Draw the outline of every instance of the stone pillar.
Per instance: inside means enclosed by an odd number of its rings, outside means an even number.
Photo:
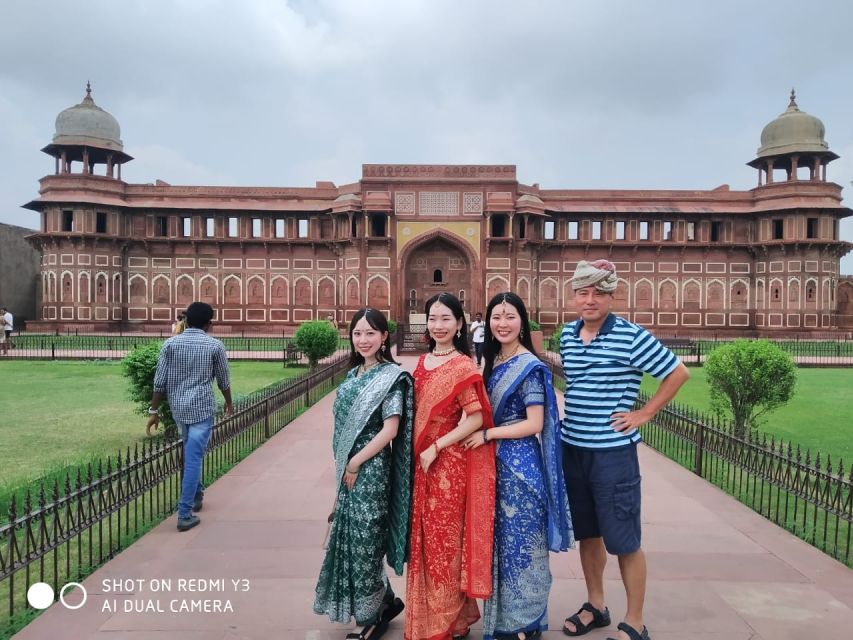
[[[820,157],[815,157],[810,170],[810,178],[813,182],[819,180],[820,172]]]
[[[766,169],[767,177],[767,183],[768,185],[773,183],[773,159],[767,161]]]
[[[55,173],[57,176],[60,172],[60,157],[58,156],[56,157],[55,158]]]
[[[109,154],[107,160],[107,167],[106,174],[107,176],[112,178],[113,176],[113,158],[112,154]]]
[[[66,152],[64,149],[61,153],[61,169],[62,173],[67,173],[68,171],[68,164]]]
[[[762,178],[762,170],[760,166],[758,169],[758,182],[756,186],[761,187],[763,183]]]
[[[798,156],[799,155],[793,155],[791,158],[791,166],[790,171],[789,180],[797,180]]]
[[[118,164],[118,168],[117,177],[118,180],[121,180],[121,164]]]
[[[88,150],[84,148],[83,153],[83,169],[82,173],[85,175],[89,175],[89,157]]]

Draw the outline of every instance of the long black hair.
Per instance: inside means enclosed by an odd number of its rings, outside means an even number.
[[[496,356],[500,353],[501,346],[497,338],[493,336],[490,325],[492,313],[495,307],[504,303],[511,305],[517,310],[521,323],[519,339],[521,345],[534,355],[538,357],[532,343],[528,312],[523,301],[517,294],[510,292],[496,294],[488,304],[485,317],[485,329],[483,353],[484,364],[483,379],[487,381],[492,373]]]
[[[425,313],[428,318],[432,305],[438,302],[449,308],[456,319],[462,321],[462,325],[458,332],[453,334],[453,344],[456,350],[469,357],[471,356],[470,346],[468,340],[468,333],[467,324],[462,305],[458,299],[454,295],[444,292],[435,295],[428,299],[425,305]],[[432,352],[436,345],[435,339],[428,335],[429,351]]]
[[[387,319],[381,311],[371,308],[361,308],[352,318],[349,329],[349,336],[351,347],[350,368],[364,364],[364,358],[357,350],[354,344],[353,337],[353,332],[357,323],[364,317],[370,326],[381,333],[385,333],[389,332]],[[390,333],[376,353],[377,362],[387,362],[397,364],[392,358],[391,354]]]

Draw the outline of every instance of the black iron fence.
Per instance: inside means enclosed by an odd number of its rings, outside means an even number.
[[[851,551],[851,537],[853,530],[853,466],[846,468],[841,458],[833,462],[831,455],[804,451],[797,445],[760,434],[749,433],[743,438],[735,437],[731,424],[719,421],[692,409],[672,403],[643,428],[643,441],[719,487],[776,524],[794,533],[811,544],[848,565],[853,566]],[[647,402],[648,396],[641,393],[639,403]]]
[[[841,459],[833,461],[830,455],[805,451],[793,443],[750,433],[744,438],[735,437],[732,425],[687,407],[670,402],[642,431],[645,443],[717,486],[768,519],[849,566],[853,566],[851,547],[853,532],[853,465],[847,468]],[[553,354],[548,354],[556,388],[565,389],[562,366]],[[641,393],[638,400],[639,407],[648,400],[648,395]]]
[[[12,335],[10,348],[4,353],[0,352],[0,359],[61,360],[106,359],[121,359],[131,350],[139,346],[161,341],[170,336],[161,336],[154,334],[68,334],[62,335],[25,333]],[[225,345],[230,359],[263,360],[284,361],[287,365],[307,362],[291,337],[213,335]],[[339,349],[349,350],[349,339],[339,338]]]
[[[792,356],[799,367],[853,367],[853,340],[845,338],[835,338],[833,339],[807,339],[797,340],[769,339],[770,342],[779,347]],[[714,349],[733,342],[732,338],[709,339],[697,339],[686,337],[660,337],[660,340],[686,363],[701,366]],[[547,347],[550,351],[559,352],[559,335],[554,335],[548,340]]]
[[[34,493],[28,491],[21,499],[12,497],[7,520],[0,529],[0,610],[9,616],[0,615],[0,639],[22,626],[36,613],[27,607],[26,593],[32,583],[47,582],[57,595],[62,585],[80,580],[173,512],[180,490],[182,462],[181,440],[168,442],[161,439],[149,441],[110,458],[70,472]],[[232,416],[218,416],[203,467],[204,483],[209,484],[290,422],[306,408],[331,391],[347,370],[348,358],[342,357],[322,368],[268,387],[237,402]]]

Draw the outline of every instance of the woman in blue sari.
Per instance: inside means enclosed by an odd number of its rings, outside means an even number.
[[[472,434],[465,442],[468,447],[475,448],[493,439],[497,444],[496,461],[497,468],[495,534],[493,569],[493,594],[484,605],[484,640],[528,640],[539,637],[547,627],[547,604],[552,580],[549,565],[549,551],[564,551],[574,545],[571,523],[563,478],[559,432],[559,416],[549,368],[535,354],[531,339],[527,312],[522,300],[514,293],[501,293],[492,299],[487,307],[483,374],[494,413],[494,428]]]

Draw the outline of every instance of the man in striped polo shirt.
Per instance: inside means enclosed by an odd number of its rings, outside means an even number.
[[[565,415],[562,423],[563,465],[575,536],[579,540],[580,556],[589,598],[577,613],[567,619],[563,630],[566,635],[577,636],[610,624],[610,615],[604,600],[603,575],[608,552],[617,556],[627,596],[627,611],[616,636],[621,640],[648,640],[648,633],[643,623],[643,608],[646,580],[646,562],[641,546],[640,505],[640,477],[636,445],[641,439],[639,427],[648,422],[676,393],[690,373],[674,354],[643,328],[611,313],[617,281],[615,267],[606,260],[578,263],[572,282],[579,319],[565,326],[560,339],[561,356],[566,378]],[[644,372],[663,380],[658,390],[642,409],[632,410]]]

